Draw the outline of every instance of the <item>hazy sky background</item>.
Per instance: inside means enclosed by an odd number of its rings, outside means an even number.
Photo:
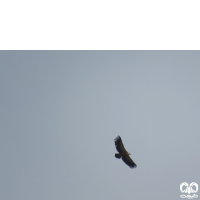
[[[182,182],[196,182],[200,185],[200,70],[200,51],[0,51],[0,95],[0,167],[1,171],[0,184],[0,199],[5,200],[98,200],[106,199],[125,200],[164,200],[175,199],[180,200],[181,193],[179,187]],[[114,137],[120,135],[126,148],[138,167],[133,169],[114,157],[116,150],[114,144]],[[200,191],[196,194],[200,195]]]

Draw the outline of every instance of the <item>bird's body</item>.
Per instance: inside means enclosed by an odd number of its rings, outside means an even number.
[[[115,157],[119,159],[122,158],[123,161],[131,168],[136,168],[137,166],[129,156],[130,155],[131,155],[130,153],[125,150],[127,149],[125,149],[120,136],[116,137],[114,141],[115,141],[115,145],[117,150],[119,153],[117,153],[116,152]]]

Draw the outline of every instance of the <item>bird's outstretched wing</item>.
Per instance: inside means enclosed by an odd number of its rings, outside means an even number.
[[[115,145],[118,152],[121,153],[126,151],[123,144],[120,136],[117,136],[114,141],[115,141]]]
[[[133,161],[128,155],[124,156],[123,155],[122,160],[131,168],[136,168],[137,166]]]

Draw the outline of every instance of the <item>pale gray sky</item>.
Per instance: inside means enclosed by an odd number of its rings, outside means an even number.
[[[0,200],[100,200],[104,199],[127,200],[158,200],[181,199],[179,186],[183,182],[197,182],[200,186],[200,155],[200,51],[0,51],[0,149],[1,155]],[[131,169],[121,161],[114,157],[116,150],[114,144],[114,137],[120,135],[126,148],[137,165],[137,169]]]

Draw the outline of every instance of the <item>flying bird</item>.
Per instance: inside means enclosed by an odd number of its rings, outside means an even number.
[[[115,145],[117,150],[119,153],[117,153],[116,152],[115,157],[119,159],[122,158],[123,161],[131,168],[136,168],[137,166],[129,156],[130,155],[131,155],[130,153],[125,150],[127,149],[125,149],[120,136],[117,136],[114,141],[115,141]]]

